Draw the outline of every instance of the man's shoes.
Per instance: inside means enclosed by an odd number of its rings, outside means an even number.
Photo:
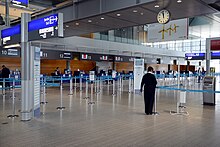
[[[147,115],[152,115],[152,113],[144,113]]]

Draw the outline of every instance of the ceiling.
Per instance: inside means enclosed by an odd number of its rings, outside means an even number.
[[[109,12],[96,15],[75,20],[69,21],[64,22],[65,37],[73,36],[77,36],[90,33],[106,31],[111,29],[122,28],[131,26],[135,26],[153,23],[157,22],[156,21],[157,13],[162,9],[166,9],[170,11],[171,15],[171,20],[183,18],[193,18],[191,24],[191,29],[194,33],[195,36],[202,36],[201,33],[205,34],[209,33],[210,34],[217,34],[218,31],[220,35],[220,27],[218,27],[220,24],[220,14],[217,13],[220,11],[220,0],[182,0],[182,3],[177,3],[177,0],[155,0],[151,2],[139,5],[135,5],[131,7]],[[29,9],[35,11],[42,10],[53,6],[69,0],[29,0]],[[82,2],[91,1],[93,0],[74,0],[72,1]],[[87,9],[81,11],[79,15],[82,15],[86,10],[90,11],[89,10],[87,5]],[[159,8],[155,8],[155,5],[159,5]],[[64,16],[65,19],[65,13]]]
[[[123,9],[116,11],[111,12],[102,14],[81,19],[67,22],[65,22],[65,35],[66,37],[70,36],[74,36],[91,33],[94,32],[100,32],[112,29],[127,27],[131,26],[135,26],[153,23],[154,23],[158,22],[156,20],[157,14],[160,10],[165,8],[166,9],[170,11],[172,20],[183,18],[187,18],[211,14],[218,12],[217,10],[207,4],[203,1],[199,0],[182,0],[182,3],[177,3],[177,0],[159,0],[148,3],[146,3],[142,5],[136,5],[136,6]],[[159,5],[160,7],[155,9],[155,5]]]

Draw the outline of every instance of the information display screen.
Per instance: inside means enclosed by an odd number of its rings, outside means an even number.
[[[204,60],[205,58],[205,53],[186,53],[185,55],[185,59],[188,60]]]

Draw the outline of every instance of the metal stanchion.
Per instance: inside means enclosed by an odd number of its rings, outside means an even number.
[[[102,84],[103,80],[102,82],[102,77],[100,77],[100,82],[99,80],[100,84],[99,83],[100,89],[99,87],[101,93],[102,90],[102,86],[103,82]]]
[[[131,93],[131,77],[129,77],[129,93]]]
[[[151,113],[154,115],[159,115],[159,113],[157,111],[157,89],[155,89],[155,97],[154,108],[154,112]]]
[[[80,91],[82,91],[82,74],[80,77]]]
[[[113,91],[112,95],[115,96],[116,95],[115,86],[115,79],[113,79]]]
[[[72,77],[70,77],[70,91],[69,95],[73,95],[73,88]]]
[[[97,93],[97,81],[96,77],[94,81],[95,93]]]
[[[6,94],[5,87],[6,89],[5,84],[5,79],[3,77],[3,82],[2,91],[2,95],[6,95]]]
[[[120,92],[121,86],[121,76],[119,76],[118,83],[118,89]]]
[[[64,107],[63,106],[63,89],[62,85],[63,83],[62,78],[61,76],[60,87],[60,106],[56,108],[59,110],[64,110],[66,108]]]
[[[123,78],[124,80],[124,75],[122,75],[121,82],[121,87],[123,92],[124,87],[124,83]]]
[[[98,77],[97,86],[97,95],[100,91],[100,77]]]
[[[11,118],[15,118],[20,116],[18,115],[16,115],[15,112],[15,79],[13,79],[13,83],[12,92],[12,101],[13,99],[12,104],[12,114],[11,114],[6,117]]]
[[[89,99],[88,92],[88,81],[86,77],[86,97],[85,95],[84,99]]]
[[[87,103],[90,105],[95,104],[95,102],[93,100],[93,83],[91,83],[91,98],[89,102]]]
[[[75,80],[74,83],[75,81],[74,85],[75,90],[77,88],[76,83],[76,76],[74,78]]]
[[[43,101],[39,103],[42,104],[47,104],[48,102],[46,100],[46,76],[43,80]]]

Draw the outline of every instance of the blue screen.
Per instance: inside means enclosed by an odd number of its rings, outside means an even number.
[[[18,25],[16,26],[2,30],[1,33],[1,38],[3,38],[15,35],[20,34],[21,34],[21,25]]]
[[[54,14],[46,17],[31,21],[32,22],[29,22],[28,26],[28,30],[29,32],[41,29],[50,27],[54,26],[58,26],[58,14]]]
[[[28,3],[28,0],[12,0],[12,3],[19,4],[20,3],[22,5],[26,5],[27,7]]]

